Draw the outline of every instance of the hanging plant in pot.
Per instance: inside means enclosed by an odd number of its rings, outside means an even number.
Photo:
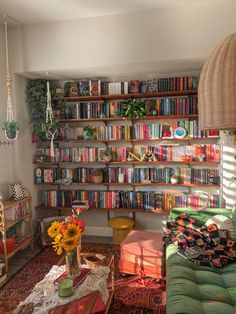
[[[56,139],[58,135],[59,124],[59,120],[58,119],[53,117],[52,121],[51,123],[47,122],[41,122],[39,128],[40,126],[40,132],[45,134],[47,139],[50,140],[51,140],[52,136]]]
[[[5,133],[6,138],[10,140],[15,140],[17,137],[19,128],[20,128],[19,122],[12,120],[10,121],[4,121],[2,125],[2,129]]]
[[[13,108],[12,104],[11,95],[12,82],[10,76],[9,66],[8,47],[7,23],[7,15],[4,15],[4,20],[5,38],[6,58],[6,65],[7,73],[6,77],[7,93],[7,115],[6,120],[2,123],[2,128],[5,133],[6,138],[9,140],[14,140],[17,138],[19,127],[20,127],[18,122],[14,120]]]

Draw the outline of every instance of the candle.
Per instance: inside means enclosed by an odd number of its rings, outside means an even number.
[[[73,279],[71,278],[64,278],[58,281],[59,296],[63,298],[69,297],[70,296],[74,293],[73,286]]]

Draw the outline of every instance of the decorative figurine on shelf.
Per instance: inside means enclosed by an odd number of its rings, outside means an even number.
[[[133,159],[132,162],[133,160],[142,161],[141,159],[131,152],[127,153],[129,154],[128,158],[129,157]]]
[[[188,154],[186,154],[182,156],[182,161],[185,162],[191,162],[192,160],[192,156]]]
[[[134,158],[130,155],[127,156],[127,161],[130,162],[134,161]]]
[[[170,178],[171,184],[178,184],[178,176],[176,175],[172,175],[174,176],[170,176],[172,177]]]
[[[142,155],[141,160],[142,161],[150,161],[148,162],[155,161],[153,162],[157,161],[157,159],[154,153],[150,151],[148,151],[148,152]]]
[[[199,162],[203,162],[205,158],[205,155],[203,154],[199,154],[198,156]]]
[[[124,183],[124,173],[122,172],[122,168],[119,168],[118,181],[120,183]]]

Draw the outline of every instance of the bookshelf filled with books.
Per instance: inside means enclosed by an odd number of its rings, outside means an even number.
[[[197,90],[197,82],[195,77],[183,77],[152,80],[152,83],[135,81],[114,83],[95,81],[71,83],[67,86],[64,99],[66,104],[63,109],[57,110],[60,125],[55,143],[55,156],[52,158],[50,148],[44,146],[37,148],[34,161],[35,165],[35,184],[48,186],[41,196],[43,204],[37,208],[62,209],[71,208],[73,200],[88,200],[90,210],[142,211],[160,213],[167,213],[172,206],[183,206],[202,207],[206,201],[199,193],[200,189],[208,193],[208,204],[212,207],[219,207],[220,200],[217,191],[220,185],[220,176],[219,172],[220,156],[219,133],[200,131],[198,123]],[[124,116],[123,109],[127,99],[138,99],[145,108],[145,114],[141,117],[132,117]],[[101,181],[95,181],[96,172],[100,172]]]

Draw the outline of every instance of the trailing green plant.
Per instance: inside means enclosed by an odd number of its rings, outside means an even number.
[[[143,118],[146,116],[147,110],[146,112],[146,107],[144,101],[133,99],[128,99],[124,101],[122,108],[121,116],[127,118],[127,119],[138,118]]]
[[[104,150],[101,155],[102,160],[106,159],[105,158],[105,157],[109,157],[110,159],[110,161],[115,161],[116,157],[116,152],[114,151],[110,148],[109,148],[105,150]]]
[[[236,130],[228,130],[227,133],[229,135],[236,135]]]
[[[88,125],[83,128],[84,134],[84,138],[87,140],[96,140],[97,138],[96,134],[96,130],[90,126]]]
[[[11,120],[13,121],[4,121],[2,125],[2,130],[8,132],[15,132],[19,130],[20,126],[19,122],[17,121]]]
[[[37,79],[35,80],[30,80],[27,86],[26,91],[26,101],[29,107],[30,117],[33,124],[33,131],[36,136],[42,141],[46,140],[46,133],[49,128],[49,124],[45,123],[46,118],[47,98],[47,79]],[[58,94],[56,90],[58,84],[54,81],[50,81],[50,90],[52,98],[58,98]],[[51,128],[51,130],[58,128],[58,120],[55,118],[55,122]]]

